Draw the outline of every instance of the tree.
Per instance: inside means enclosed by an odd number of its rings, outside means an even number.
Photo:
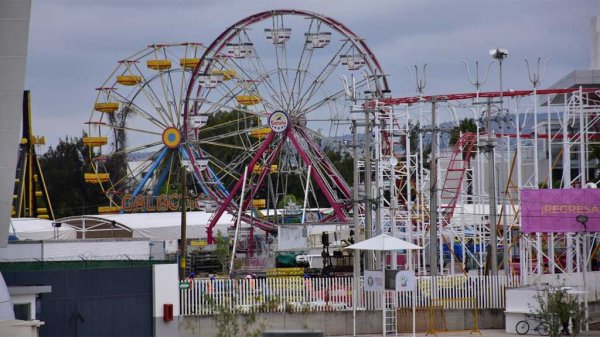
[[[466,118],[460,121],[459,125],[452,130],[449,141],[449,145],[452,146],[456,145],[462,134],[467,133],[477,133],[477,126],[474,120]],[[473,187],[473,178],[471,169],[471,159],[475,158],[477,154],[476,150],[470,154],[470,156],[467,155],[468,148],[465,146],[462,150],[462,158],[469,158],[465,161],[466,175],[466,179],[467,188],[466,192],[468,197],[467,198],[467,203],[472,203]]]
[[[107,201],[105,196],[98,185],[86,183],[84,177],[84,172],[92,172],[89,160],[86,160],[88,151],[87,147],[83,143],[81,138],[69,138],[67,135],[64,140],[60,139],[58,145],[54,148],[50,147],[47,152],[40,157],[40,163],[51,200],[56,218],[85,214],[97,214],[97,206],[105,204]]]
[[[536,299],[538,303],[538,307],[532,310],[534,318],[539,320],[548,324],[550,335],[552,337],[558,337],[562,334],[576,336],[580,333],[580,327],[584,320],[584,309],[575,296],[568,293],[564,286],[559,288],[547,288],[537,295]],[[570,335],[568,330],[571,319],[572,329]]]
[[[215,240],[216,244],[215,253],[219,262],[222,267],[222,273],[227,275],[228,262],[230,258],[230,251],[229,242],[228,238],[223,237],[222,233],[218,230]]]

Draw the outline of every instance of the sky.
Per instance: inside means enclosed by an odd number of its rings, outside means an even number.
[[[484,69],[490,60],[489,50],[498,47],[509,49],[509,55],[503,66],[504,89],[531,89],[524,58],[534,64],[539,57],[550,58],[542,78],[541,88],[548,87],[571,71],[590,68],[590,17],[600,14],[600,0],[455,0],[451,1],[435,0],[299,0],[251,0],[33,0],[31,18],[27,67],[26,88],[32,92],[33,126],[35,134],[46,137],[47,145],[54,146],[67,136],[81,136],[93,107],[97,89],[110,74],[119,60],[154,43],[179,42],[200,42],[208,45],[231,24],[254,13],[272,9],[302,9],[329,16],[343,23],[366,41],[388,75],[393,97],[415,96],[415,89],[410,80],[406,67],[427,65],[425,94],[442,94],[474,91],[461,60],[473,66],[478,59]],[[495,64],[482,91],[498,90],[499,83]]]

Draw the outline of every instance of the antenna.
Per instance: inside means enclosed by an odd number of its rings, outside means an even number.
[[[537,71],[532,73],[530,70],[530,66],[528,61],[525,57],[524,60],[526,64],[528,73],[528,75],[529,79],[532,84],[535,90],[536,87],[537,88],[540,83],[542,78],[545,73],[547,63],[551,60],[548,57],[545,62],[541,73],[540,70],[541,57],[538,57],[537,64]]]
[[[479,61],[475,61],[475,78],[473,78],[468,65],[466,61],[462,60],[464,61],[461,61],[464,65],[466,69],[469,82],[475,87],[477,93],[478,93],[480,89],[487,81],[491,65],[492,65],[493,61],[490,61],[487,68],[484,79],[480,81],[479,72]]]
[[[409,78],[411,83],[415,88],[418,94],[421,95],[423,94],[425,88],[427,83],[426,78],[426,71],[427,63],[425,63],[422,69],[422,78],[419,77],[419,70],[417,65],[415,63],[414,67],[415,71],[415,76],[413,81],[413,79],[410,68],[407,66],[405,66],[409,74]]]

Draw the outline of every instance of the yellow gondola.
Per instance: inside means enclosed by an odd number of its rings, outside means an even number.
[[[268,127],[265,127],[261,128],[256,128],[251,130],[250,133],[251,136],[260,139],[266,137],[271,131],[272,130]]]
[[[84,145],[86,145],[92,147],[97,147],[105,145],[109,142],[107,137],[83,137],[82,141]]]
[[[122,84],[120,85],[131,86],[136,85],[142,82],[142,80],[141,76],[133,75],[124,75],[122,76],[117,76],[117,83]]]
[[[103,214],[118,213],[121,209],[121,207],[119,206],[99,206],[98,208],[98,212],[99,214]]]
[[[257,173],[258,174],[262,173],[265,169],[265,167],[260,165],[255,165],[253,169],[253,173]],[[278,166],[276,165],[271,165],[270,168],[269,173],[277,173],[278,171]]]
[[[252,201],[252,205],[256,208],[266,208],[266,199],[253,199]]]
[[[49,215],[47,214],[38,214],[37,218],[41,219],[45,219],[47,220],[49,219]]]
[[[46,214],[48,210],[46,209],[48,208],[37,208],[36,211],[38,214]]]
[[[147,60],[147,68],[160,71],[164,70],[170,70],[172,65],[170,60],[162,59],[159,60]]]
[[[35,191],[35,196],[37,197],[41,197],[43,196],[43,192],[41,191]]]
[[[94,107],[96,111],[98,111],[104,113],[113,113],[118,110],[119,106],[119,102],[105,102],[101,103],[96,103]]]
[[[107,173],[84,173],[84,179],[86,183],[105,183],[109,181],[109,174]]]
[[[262,101],[260,96],[254,95],[238,95],[240,96],[236,96],[236,99],[239,104],[247,106],[252,105],[258,104]]]
[[[211,75],[221,75],[223,76],[223,80],[225,81],[233,79],[237,74],[236,70],[232,69],[226,69],[222,70],[213,70],[211,73]]]
[[[180,66],[187,69],[193,69],[197,66],[200,61],[200,59],[198,58],[181,58],[180,61]]]

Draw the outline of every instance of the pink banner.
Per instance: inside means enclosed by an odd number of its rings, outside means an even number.
[[[537,232],[600,232],[600,189],[530,189],[532,190],[521,190],[521,231],[526,233]],[[584,223],[578,222],[578,216],[586,216],[580,217],[580,221],[587,219]]]

